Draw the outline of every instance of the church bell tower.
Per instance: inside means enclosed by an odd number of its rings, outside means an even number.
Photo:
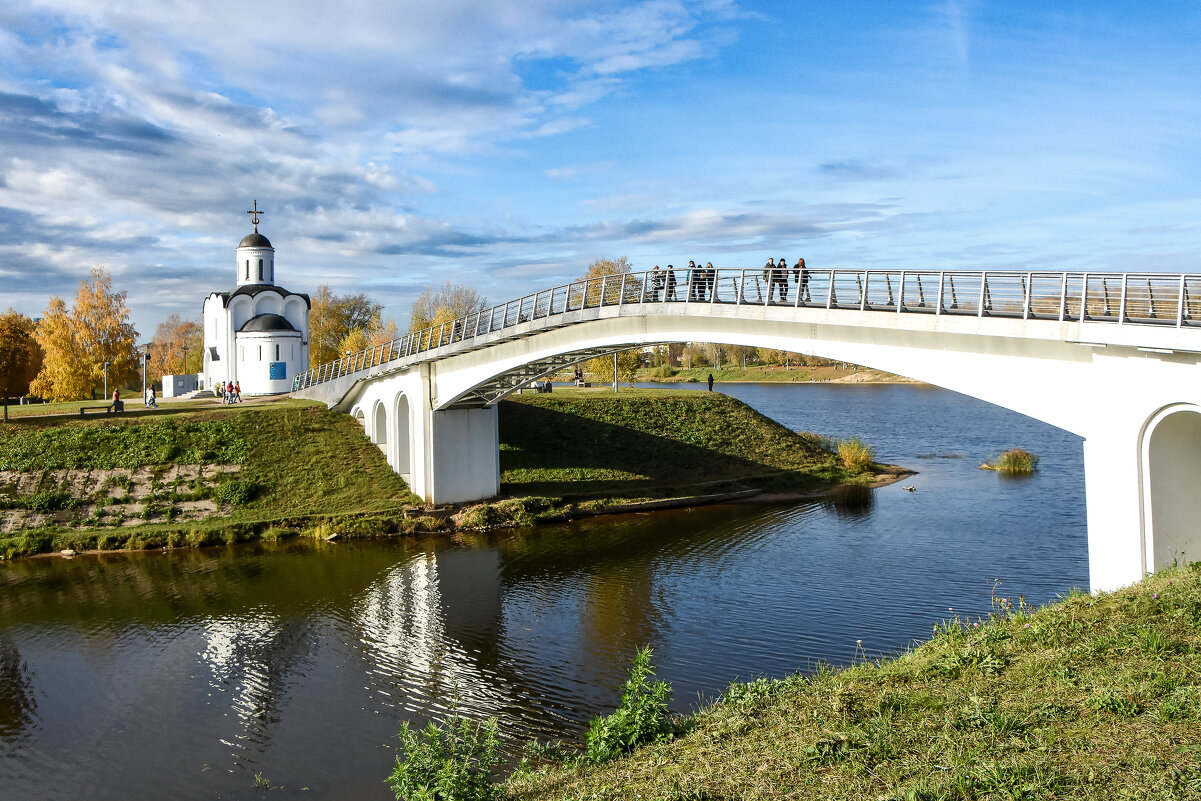
[[[274,249],[268,239],[257,231],[262,211],[257,209],[257,200],[255,200],[251,211],[246,212],[252,215],[254,231],[243,238],[236,250],[236,286],[259,285],[274,285]]]

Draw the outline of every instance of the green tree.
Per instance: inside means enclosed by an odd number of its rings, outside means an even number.
[[[35,324],[31,319],[10,308],[7,313],[0,315],[0,395],[3,399],[4,421],[8,422],[8,401],[10,397],[19,397],[28,393],[30,384],[41,369],[42,351],[35,338]]]

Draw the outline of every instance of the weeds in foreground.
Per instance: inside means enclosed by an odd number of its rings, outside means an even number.
[[[452,711],[450,717],[440,725],[432,721],[423,730],[415,731],[404,721],[398,735],[403,753],[388,781],[399,801],[491,801],[502,797],[502,787],[494,782],[492,775],[501,762],[498,753],[498,719],[493,717],[482,723],[474,722]]]
[[[675,732],[669,717],[667,704],[671,694],[670,683],[652,681],[655,672],[651,662],[652,649],[648,646],[640,649],[635,656],[622,692],[621,700],[615,712],[609,715],[591,719],[583,761],[595,764],[606,762],[623,756],[641,745],[671,740]]]

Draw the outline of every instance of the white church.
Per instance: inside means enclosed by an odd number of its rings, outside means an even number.
[[[290,392],[295,374],[309,369],[309,315],[311,304],[308,294],[291,292],[275,284],[273,245],[258,230],[261,212],[255,202],[251,213],[254,231],[243,238],[237,247],[235,260],[236,286],[232,291],[211,293],[203,303],[204,344],[203,387],[213,389],[219,384],[238,383],[244,396]]]

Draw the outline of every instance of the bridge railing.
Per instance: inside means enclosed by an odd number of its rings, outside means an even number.
[[[984,271],[844,270],[807,270],[803,275],[791,268],[768,271],[761,269],[741,269],[652,271],[605,276],[563,284],[416,331],[296,375],[293,391],[457,343],[484,340],[494,342],[499,331],[521,337],[523,324],[590,308],[669,303],[840,309],[880,312],[1105,322],[1179,327],[1201,325],[1201,275]]]

